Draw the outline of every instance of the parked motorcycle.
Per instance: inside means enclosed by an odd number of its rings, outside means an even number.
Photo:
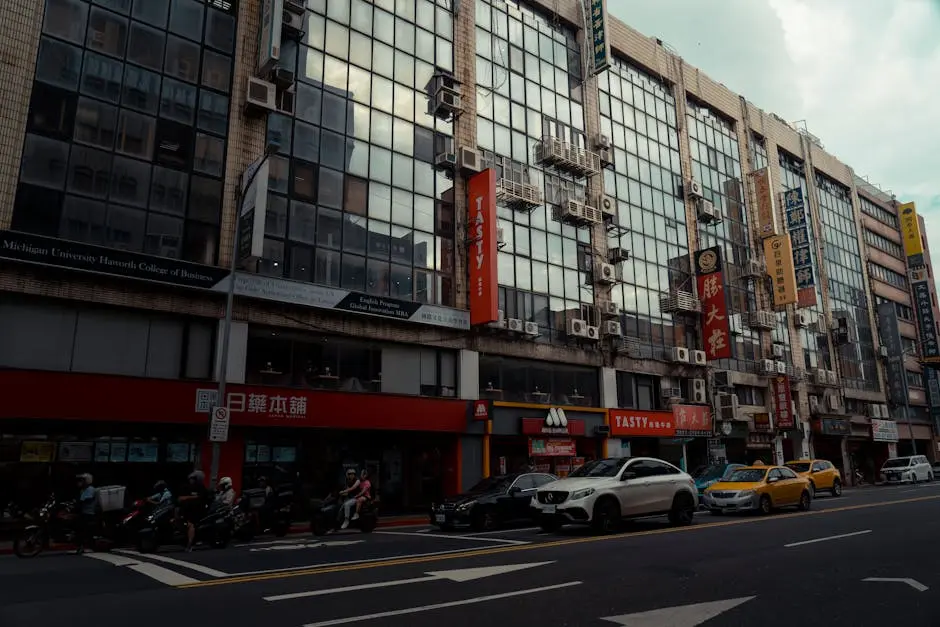
[[[251,541],[255,536],[266,533],[272,533],[277,537],[283,537],[289,533],[292,515],[293,491],[290,486],[283,486],[276,490],[269,504],[263,488],[244,490],[242,496],[233,508],[234,532],[235,537],[244,542]]]
[[[48,548],[53,543],[63,543],[74,544],[78,538],[77,518],[74,501],[59,501],[53,493],[37,512],[24,515],[28,525],[18,533],[14,540],[13,548],[15,555],[21,558],[35,557]]]
[[[340,513],[343,501],[334,494],[330,494],[327,498],[321,501],[316,501],[312,504],[311,531],[315,536],[321,536],[327,533],[341,528],[343,520]],[[350,521],[348,529],[358,529],[363,533],[370,533],[377,527],[379,503],[377,498],[363,503],[358,519]]]
[[[142,553],[156,552],[161,545],[170,544],[180,544],[185,545],[187,541],[186,526],[175,517],[175,506],[171,504],[159,506],[146,518],[137,535],[137,550]],[[230,542],[233,532],[234,522],[231,508],[220,502],[214,502],[208,509],[205,514],[196,524],[195,542],[200,542],[218,548],[224,548]]]
[[[152,511],[154,506],[143,498],[133,502],[129,509],[120,513],[118,518],[105,521],[103,535],[113,544],[121,546],[133,545],[137,538],[140,530],[145,526],[148,514]]]

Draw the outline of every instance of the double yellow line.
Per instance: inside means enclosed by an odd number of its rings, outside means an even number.
[[[697,531],[705,529],[764,522],[796,517],[819,515],[927,501],[940,499],[940,495],[929,496],[838,507],[821,510],[813,510],[806,512],[795,512],[770,516],[729,520],[683,527],[673,527],[637,532],[630,532],[606,536],[592,536],[558,540],[540,543],[496,547],[429,556],[396,558],[378,561],[347,565],[326,565],[287,571],[227,577],[176,586],[182,589],[196,588],[256,582],[306,576],[380,568],[502,554],[637,537]]]

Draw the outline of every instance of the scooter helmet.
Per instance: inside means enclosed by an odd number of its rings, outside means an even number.
[[[219,488],[227,490],[232,487],[233,483],[231,477],[224,477],[219,480]]]
[[[164,480],[159,480],[154,484],[153,488],[155,492],[161,492],[167,489],[168,485]]]
[[[188,478],[190,481],[194,481],[199,483],[203,483],[205,479],[205,476],[203,472],[199,470],[191,472]]]

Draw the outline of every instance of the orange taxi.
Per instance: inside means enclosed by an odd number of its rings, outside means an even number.
[[[722,480],[706,488],[702,501],[703,507],[716,515],[737,512],[756,511],[767,515],[777,508],[795,506],[802,512],[811,508],[812,494],[808,479],[799,476],[792,470],[784,466],[757,465],[748,467],[737,468]]]
[[[805,459],[785,462],[785,466],[810,481],[813,498],[820,491],[827,491],[834,497],[842,496],[843,482],[841,473],[830,461],[817,459],[811,460]]]

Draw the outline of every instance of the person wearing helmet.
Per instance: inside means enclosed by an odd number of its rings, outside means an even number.
[[[86,548],[93,548],[94,533],[97,520],[97,492],[93,485],[93,478],[91,474],[86,473],[76,476],[79,491],[78,506],[79,512],[76,520],[78,527],[77,531],[78,541],[77,554],[82,554]]]
[[[168,504],[172,502],[172,496],[167,483],[163,480],[158,480],[153,487],[154,493],[146,500],[153,505],[159,506]]]
[[[229,477],[224,477],[219,480],[217,490],[216,500],[229,507],[234,505],[236,495],[233,486],[233,480]]]
[[[191,552],[195,539],[196,529],[195,524],[205,512],[206,508],[210,502],[209,492],[205,485],[205,474],[199,470],[190,473],[184,493],[179,496],[178,501],[180,508],[180,513],[187,527],[187,543],[186,550]]]

